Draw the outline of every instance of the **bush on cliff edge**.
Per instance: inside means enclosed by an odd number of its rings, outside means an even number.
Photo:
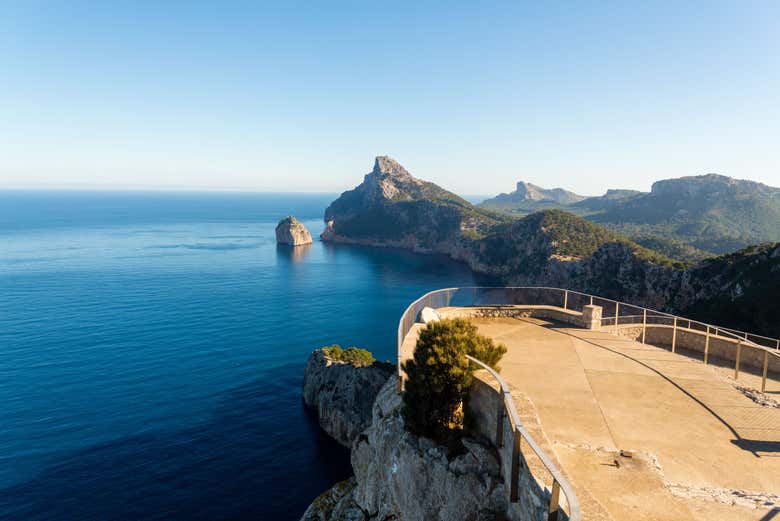
[[[336,344],[324,347],[323,349],[328,356],[333,359],[341,362],[348,363],[357,367],[363,367],[372,365],[375,361],[372,353],[364,349],[355,347],[349,347],[345,349],[341,348],[341,346]]]
[[[495,344],[491,339],[479,334],[476,327],[465,319],[451,319],[431,323],[421,332],[412,358],[402,365],[407,377],[403,399],[403,415],[406,427],[412,433],[443,441],[453,429],[462,426],[462,405],[472,380],[473,373],[478,367],[467,360],[465,355],[470,355],[497,369],[497,364],[506,352],[506,347],[501,344]]]

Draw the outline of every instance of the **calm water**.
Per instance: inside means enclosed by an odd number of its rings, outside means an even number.
[[[323,435],[300,401],[302,371],[309,351],[324,344],[360,345],[373,351],[378,358],[394,360],[396,321],[409,301],[432,288],[478,282],[467,269],[446,259],[391,250],[316,244],[303,249],[276,248],[273,229],[278,218],[293,212],[316,234],[322,229],[321,215],[333,196],[286,195],[0,192],[0,519],[215,519],[296,520],[314,496],[350,473],[347,452]]]

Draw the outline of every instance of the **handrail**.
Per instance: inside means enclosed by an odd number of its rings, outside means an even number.
[[[514,436],[526,440],[527,445],[531,448],[553,478],[548,514],[550,519],[557,519],[557,514],[560,507],[557,492],[558,487],[562,490],[569,507],[569,521],[578,521],[582,518],[579,502],[573,488],[567,479],[541,448],[529,432],[523,427],[510,390],[506,383],[496,371],[486,364],[467,354],[466,358],[488,372],[499,384],[503,400],[503,404],[511,423]],[[511,493],[516,493],[517,483],[517,477],[513,471],[511,487]],[[502,436],[502,427],[498,428],[497,438]],[[520,454],[513,454],[513,460],[520,457]]]
[[[665,317],[673,321],[675,334],[671,344],[674,352],[677,326],[680,321],[688,323],[690,330],[695,323],[700,329],[699,333],[709,337],[713,330],[717,336],[724,336],[737,341],[737,348],[735,372],[735,379],[739,374],[739,359],[742,345],[764,351],[764,362],[762,384],[762,393],[765,389],[769,356],[780,357],[780,350],[760,345],[749,338],[752,334],[702,322],[647,308],[577,291],[551,287],[477,287],[449,288],[431,291],[410,304],[399,321],[398,336],[398,375],[402,375],[401,362],[401,348],[405,337],[415,322],[418,315],[424,305],[438,304],[432,307],[447,307],[452,297],[462,292],[490,292],[494,294],[499,291],[511,292],[515,293],[525,291],[545,292],[545,296],[558,295],[558,303],[565,309],[569,309],[570,296],[580,296],[591,304],[595,303],[611,305],[614,309],[614,316],[602,318],[602,323],[608,323],[614,320],[616,330],[621,317],[620,310],[631,309],[638,310],[646,318]],[[501,301],[494,301],[483,305],[492,306],[528,304],[538,304],[538,302],[519,302],[514,299]],[[759,337],[771,341],[780,347],[780,339],[773,339],[769,337]],[[708,360],[708,353],[705,347],[705,364]],[[465,306],[475,306],[473,302]]]

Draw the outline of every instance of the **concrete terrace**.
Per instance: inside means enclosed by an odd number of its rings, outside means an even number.
[[[508,351],[501,363],[501,376],[511,385],[525,425],[550,452],[573,485],[582,505],[583,519],[683,520],[698,519],[780,521],[780,408],[759,405],[738,389],[730,378],[734,370],[701,363],[698,359],[599,330],[584,329],[537,318],[471,318],[482,333],[506,345]],[[743,373],[738,384],[760,388],[760,377]],[[413,348],[419,327],[415,327],[405,339],[403,351],[409,353]],[[780,398],[780,383],[771,379],[767,385],[767,396]],[[456,309],[440,308],[441,317],[458,314]]]

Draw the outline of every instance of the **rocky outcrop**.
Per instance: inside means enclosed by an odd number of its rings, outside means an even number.
[[[295,246],[310,244],[312,243],[312,238],[309,232],[304,225],[293,216],[288,216],[278,222],[275,232],[277,243],[280,244]]]
[[[328,355],[326,349],[322,348],[313,352],[310,356],[304,372],[303,397],[305,404],[317,412],[321,428],[345,447],[350,447],[359,434],[371,424],[372,406],[379,391],[394,373],[392,364],[377,362],[371,365],[360,367],[334,359]]]
[[[354,501],[354,493],[357,483],[354,477],[336,484],[316,498],[307,509],[303,515],[300,521],[367,521],[370,519],[366,512]]]
[[[447,448],[406,432],[400,412],[401,398],[396,389],[395,381],[391,379],[382,388],[374,404],[371,424],[358,438],[353,446],[351,458],[355,481],[338,485],[315,500],[303,517],[303,521],[372,520],[403,520],[414,521],[441,520],[497,520],[506,518],[508,505],[498,457],[493,447],[471,439],[463,439],[463,452],[453,456],[449,454]]]

